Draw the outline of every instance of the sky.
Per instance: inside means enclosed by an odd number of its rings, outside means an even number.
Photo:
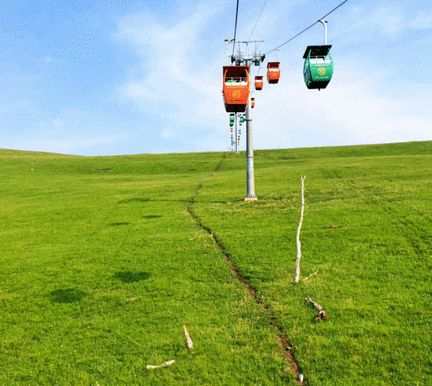
[[[222,66],[226,64],[225,40],[233,37],[236,0],[3,0],[0,5],[0,148],[44,151],[82,155],[223,151],[230,148],[229,125],[222,98]],[[278,85],[265,84],[263,91],[255,92],[256,108],[252,111],[255,149],[285,148],[432,140],[432,0],[350,0],[328,18],[328,36],[335,65],[333,79],[325,90],[307,90],[303,80],[303,53],[307,45],[323,43],[323,29],[317,25],[266,59],[281,61],[281,79]],[[258,47],[263,53],[271,50],[334,8],[342,0],[267,0],[261,16],[257,19],[265,0],[240,0],[237,39],[265,40]],[[246,147],[243,129],[240,150]]]

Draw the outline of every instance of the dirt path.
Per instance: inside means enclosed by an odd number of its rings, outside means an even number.
[[[187,209],[197,226],[208,234],[221,254],[228,263],[230,267],[232,275],[242,284],[255,302],[262,310],[267,317],[269,324],[276,332],[278,337],[277,342],[281,348],[285,358],[288,363],[289,370],[299,384],[307,384],[305,380],[301,383],[300,380],[301,369],[296,360],[293,346],[291,345],[288,337],[284,331],[282,325],[269,305],[253,286],[243,277],[233,259],[231,254],[226,249],[221,241],[212,229],[203,223],[202,219],[198,216],[194,209],[194,205],[203,185],[202,181],[196,185],[192,196],[187,204]],[[210,176],[220,170],[226,158],[226,153],[217,164]]]

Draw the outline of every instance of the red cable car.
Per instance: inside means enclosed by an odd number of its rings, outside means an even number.
[[[280,78],[280,62],[268,62],[267,67],[267,77],[268,83],[273,84],[279,83],[278,82]]]
[[[251,98],[251,108],[255,108],[255,98]]]
[[[226,112],[233,113],[245,113],[248,102],[250,90],[249,85],[249,66],[223,66],[223,94]]]
[[[262,90],[264,82],[263,80],[263,76],[255,76],[255,89],[258,90]]]

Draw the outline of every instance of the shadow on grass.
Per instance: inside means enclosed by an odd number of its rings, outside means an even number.
[[[150,275],[148,272],[141,272],[123,271],[119,271],[121,272],[116,272],[113,277],[127,283],[134,282],[142,281],[148,279]]]
[[[153,219],[160,218],[163,216],[161,215],[144,215],[143,218],[146,219]]]
[[[137,203],[141,202],[164,203],[162,202],[173,203],[181,203],[186,204],[190,202],[190,199],[178,199],[172,198],[174,199],[164,198],[142,198],[134,197],[132,198],[124,199],[117,202],[119,204]],[[240,196],[228,198],[223,200],[210,200],[200,201],[200,203],[211,204],[230,204],[242,202],[244,201],[244,196],[240,194]]]
[[[118,226],[122,226],[129,225],[129,222],[116,222],[108,224],[110,226],[114,226],[112,227]]]
[[[118,202],[120,204],[132,203],[137,202],[147,202],[152,200],[149,198],[145,198],[133,197],[131,198],[125,199]]]
[[[61,303],[71,303],[79,301],[85,296],[87,295],[86,293],[80,290],[72,288],[69,288],[65,289],[61,289],[55,290],[50,293],[50,297],[52,302]]]

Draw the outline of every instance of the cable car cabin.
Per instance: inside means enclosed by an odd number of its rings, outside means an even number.
[[[250,90],[249,85],[249,66],[223,66],[223,94],[226,112],[235,113],[242,113],[246,111],[246,107],[248,103]]]
[[[267,67],[267,77],[268,83],[273,84],[275,84],[279,82],[280,76],[280,62],[268,62]]]
[[[251,108],[255,108],[255,98],[251,98]]]
[[[303,57],[305,59],[304,68],[304,80],[308,89],[325,89],[332,77],[333,73],[333,61],[330,54],[331,45],[318,45],[307,47]]]
[[[263,80],[263,76],[255,76],[255,89],[258,90],[262,90],[264,82]]]

